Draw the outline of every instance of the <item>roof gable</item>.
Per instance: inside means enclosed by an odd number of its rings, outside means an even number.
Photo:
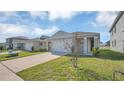
[[[30,38],[23,36],[17,36],[15,37],[10,37],[6,39],[19,39],[22,40],[20,39],[24,40],[22,39],[26,40]]]
[[[57,32],[52,36],[48,39],[55,39],[66,38],[70,38],[74,35],[71,33],[70,33],[62,31],[59,31]]]
[[[70,33],[62,31],[59,31],[55,33],[52,37],[56,37],[63,36],[71,34]]]

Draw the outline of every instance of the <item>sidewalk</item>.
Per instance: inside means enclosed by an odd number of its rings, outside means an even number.
[[[0,81],[23,81],[23,79],[22,79],[14,73],[0,63]]]

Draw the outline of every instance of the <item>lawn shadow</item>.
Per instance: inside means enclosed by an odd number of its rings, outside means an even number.
[[[101,49],[98,55],[99,56],[93,57],[95,56],[87,56],[79,55],[78,58],[85,57],[89,57],[87,58],[91,57],[94,58],[92,57],[96,58],[105,59],[113,60],[118,61],[116,60],[123,61],[124,61],[124,53],[121,53],[117,52],[107,49],[102,49],[102,51]],[[70,54],[66,55],[64,56],[72,57],[72,55]]]
[[[100,50],[100,52],[98,56],[96,57],[99,58],[104,59],[115,60],[124,61],[124,54],[122,53],[117,52],[107,49],[103,49],[105,50]]]
[[[77,74],[80,78],[80,80],[91,81],[97,81],[95,80],[100,81],[108,80],[109,79],[104,76],[105,75],[100,75],[94,71],[86,68],[77,68]]]
[[[63,55],[67,55],[67,53],[61,52],[50,52],[54,55],[63,56]]]
[[[95,56],[85,55],[81,55],[75,56],[70,54],[67,54],[63,56],[72,57],[79,57],[77,58],[88,57],[89,59],[89,57],[93,58]]]

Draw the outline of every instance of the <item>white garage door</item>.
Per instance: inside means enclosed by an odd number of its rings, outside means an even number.
[[[68,46],[65,46],[65,42],[62,40],[54,40],[50,43],[52,43],[51,46],[51,48],[52,52],[56,52],[69,53],[70,52],[69,49],[65,48]]]
[[[32,51],[32,48],[33,44],[31,43],[25,43],[25,50]]]

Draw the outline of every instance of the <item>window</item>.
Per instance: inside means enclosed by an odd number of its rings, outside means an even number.
[[[114,45],[116,48],[116,40],[114,40]]]
[[[44,45],[42,44],[44,43],[39,43],[40,46]]]
[[[111,32],[113,36],[113,29]]]
[[[124,32],[124,29],[122,28],[121,27],[121,32]]]
[[[116,33],[116,24],[114,28],[114,33]]]
[[[113,26],[112,34],[113,36],[113,33],[116,33],[116,24],[114,28]]]
[[[116,40],[115,40],[110,43],[112,43],[112,47],[116,47]]]
[[[115,34],[116,32],[116,28],[114,26],[113,31]]]
[[[120,27],[120,32],[124,32],[124,24],[122,22],[120,25],[121,29]]]
[[[112,48],[113,46],[113,40],[112,42]]]

